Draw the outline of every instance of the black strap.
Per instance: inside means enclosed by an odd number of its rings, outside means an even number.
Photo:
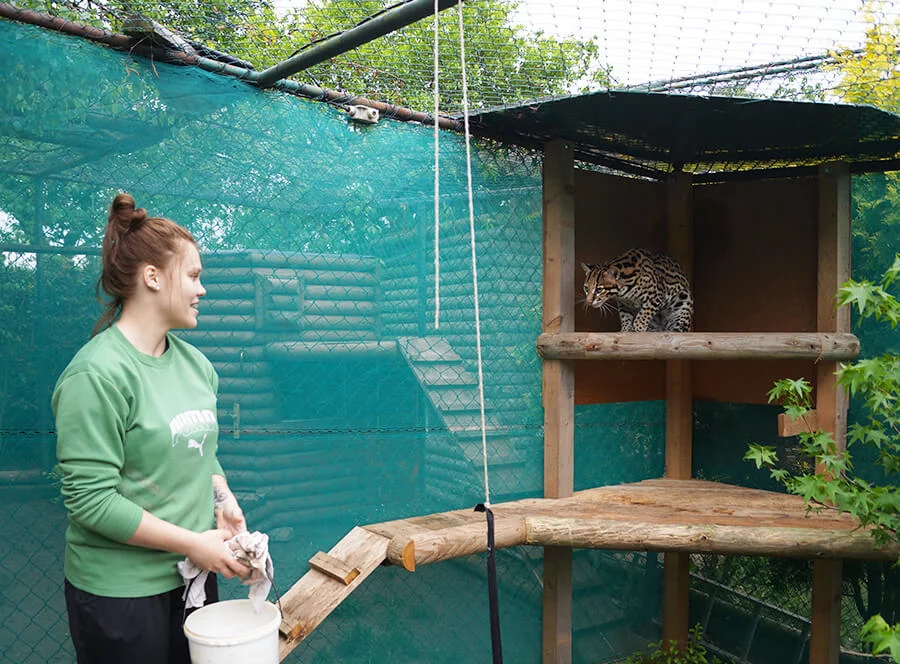
[[[492,658],[493,664],[502,664],[502,650],[500,628],[498,592],[495,553],[495,543],[494,516],[492,510],[483,504],[479,504],[473,509],[477,512],[485,512],[487,521],[488,556],[487,565],[491,637],[492,645]]]

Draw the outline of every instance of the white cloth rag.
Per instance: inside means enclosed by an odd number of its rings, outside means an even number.
[[[249,575],[241,580],[243,584],[250,586],[249,598],[255,611],[260,611],[271,589],[274,572],[274,566],[268,550],[268,535],[257,531],[252,533],[245,531],[226,541],[225,543],[237,559],[247,564],[250,569]],[[184,598],[187,609],[204,606],[206,598],[205,584],[209,571],[201,569],[188,558],[176,564],[185,584]]]

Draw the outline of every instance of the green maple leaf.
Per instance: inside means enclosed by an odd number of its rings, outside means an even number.
[[[900,662],[900,625],[890,626],[879,614],[869,619],[863,628],[861,633],[863,640],[871,646],[873,654],[879,654],[885,652],[889,653],[895,662]]]
[[[850,281],[849,283],[840,289],[840,304],[844,304],[857,305],[860,315],[864,315],[866,310],[866,306],[871,297],[874,286],[869,282],[865,281],[861,282]]]
[[[763,465],[768,466],[774,465],[777,461],[777,454],[774,447],[770,446],[765,446],[757,444],[751,444],[748,451],[744,455],[744,460],[755,462],[757,469],[761,469]]]

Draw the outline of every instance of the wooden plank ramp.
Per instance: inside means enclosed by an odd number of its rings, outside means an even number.
[[[797,496],[700,480],[657,479],[580,491],[565,499],[526,499],[493,505],[496,549],[523,545],[643,551],[718,553],[722,554],[835,559],[897,560],[900,544],[877,547],[869,532],[848,515],[829,509],[808,511],[803,499]],[[394,564],[413,572],[419,566],[487,551],[486,517],[470,508],[356,527],[326,554],[316,554],[313,567],[281,599],[283,619],[280,631],[280,654],[281,660],[382,563]]]
[[[326,572],[318,562],[281,597],[282,621],[279,630],[279,660],[281,661],[386,559],[388,539],[359,527],[355,527],[328,552],[326,560],[339,561],[341,565],[355,572],[338,579],[334,573]],[[312,561],[321,561],[323,556],[316,554]]]

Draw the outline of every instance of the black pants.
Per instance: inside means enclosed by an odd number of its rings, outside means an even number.
[[[182,588],[153,596],[134,598],[113,598],[94,595],[76,588],[66,579],[65,594],[71,637],[75,648],[78,664],[190,664],[188,644],[182,628],[185,612]],[[207,605],[218,600],[217,580],[215,574],[208,574],[206,586]]]

